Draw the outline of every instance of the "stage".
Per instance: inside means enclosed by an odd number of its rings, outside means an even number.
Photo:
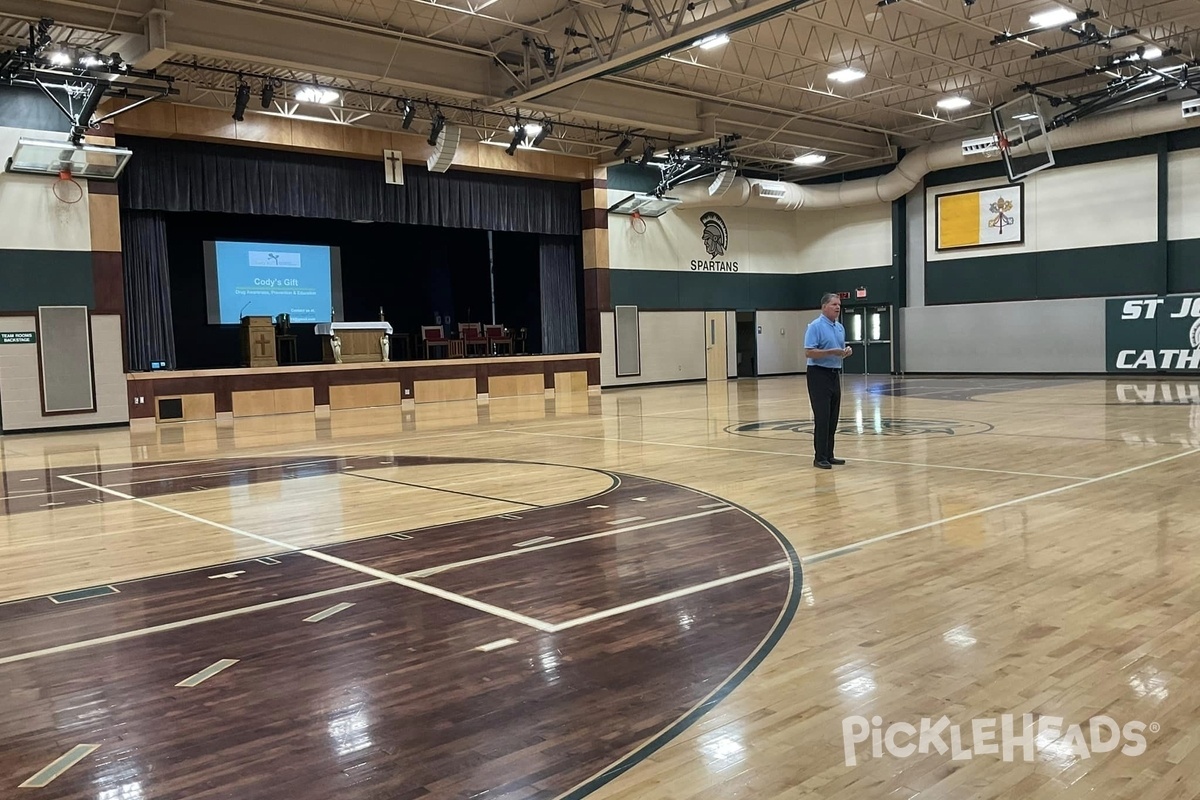
[[[386,406],[411,407],[416,404],[534,395],[551,396],[566,392],[600,392],[599,353],[339,364],[128,373],[127,380],[130,425],[133,430],[152,428],[158,424],[200,420],[301,413],[325,417],[333,410]]]

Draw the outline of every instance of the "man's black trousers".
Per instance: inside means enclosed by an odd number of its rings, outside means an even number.
[[[815,420],[814,439],[815,461],[827,461],[834,457],[834,439],[838,424],[841,399],[840,370],[813,365],[809,365],[806,372],[808,393]]]

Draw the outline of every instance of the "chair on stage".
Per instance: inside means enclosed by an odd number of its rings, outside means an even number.
[[[528,331],[527,327],[521,327],[514,338],[515,352],[524,355],[526,354]]]
[[[473,349],[477,350],[481,355],[488,355],[488,342],[481,329],[480,323],[459,323],[459,337],[463,343],[465,355],[471,355]]]
[[[432,358],[431,354],[431,350],[441,347],[445,349],[446,357],[450,357],[450,341],[446,338],[442,326],[438,325],[421,325],[421,337],[424,347],[424,357],[428,359]]]
[[[489,347],[489,351],[493,354],[499,354],[499,347],[504,346],[507,350],[507,354],[513,354],[513,339],[503,325],[484,325],[484,334],[487,340]]]

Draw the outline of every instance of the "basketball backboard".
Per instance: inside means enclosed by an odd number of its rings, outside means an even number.
[[[659,197],[649,194],[635,193],[621,200],[608,208],[608,213],[630,215],[636,212],[642,217],[659,217],[666,213],[683,201],[669,196]]]
[[[85,144],[77,145],[65,140],[61,141],[20,138],[13,154],[6,164],[6,171],[58,176],[65,171],[77,178],[116,180],[132,155],[132,151],[124,148]]]
[[[1026,94],[1014,100],[995,107],[992,112],[999,147],[1010,180],[1016,181],[1055,164],[1054,158],[1039,98],[1032,94]]]

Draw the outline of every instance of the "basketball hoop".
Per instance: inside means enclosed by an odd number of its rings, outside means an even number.
[[[55,182],[53,188],[53,192],[56,198],[62,202],[68,204],[73,204],[78,202],[82,199],[83,193],[82,187],[72,176],[69,170],[63,170],[59,172],[59,177]]]
[[[646,223],[639,211],[634,211],[630,216],[631,227],[639,234],[644,234],[646,230]]]

